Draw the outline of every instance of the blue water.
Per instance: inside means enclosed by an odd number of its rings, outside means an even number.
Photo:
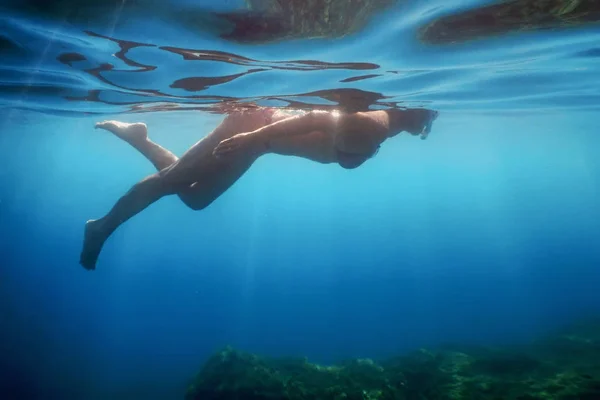
[[[0,7],[0,160],[0,398],[13,399],[182,399],[186,385],[208,356],[226,344],[265,355],[299,355],[324,364],[355,356],[377,358],[449,342],[497,344],[530,339],[562,324],[600,314],[600,169],[597,113],[600,105],[598,25],[507,34],[453,44],[427,45],[418,40],[419,29],[440,16],[490,2],[405,1],[372,16],[360,30],[341,37],[243,43],[221,37],[216,26],[189,27],[181,14],[239,9],[242,1],[194,2],[180,0],[168,8],[149,1],[133,5],[94,2],[90,12],[58,7],[33,12],[10,0]],[[377,156],[354,171],[273,154],[260,159],[242,179],[205,211],[191,212],[174,197],[164,198],[122,226],[106,244],[95,272],[86,271],[78,264],[84,221],[102,216],[131,185],[153,171],[150,164],[117,138],[92,128],[97,121],[107,119],[147,122],[151,138],[179,155],[216,126],[223,117],[206,111],[222,99],[234,104],[332,108],[358,103],[374,109],[397,105],[433,108],[441,113],[427,142],[403,135],[386,142]],[[175,49],[196,49],[196,58],[186,60]],[[120,52],[128,41],[143,44]]]

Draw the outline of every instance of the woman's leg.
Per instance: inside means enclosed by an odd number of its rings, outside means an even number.
[[[163,175],[157,173],[147,177],[132,187],[124,196],[120,198],[107,215],[100,219],[87,221],[85,228],[83,249],[81,255],[80,262],[83,267],[89,270],[95,269],[95,265],[100,252],[105,242],[112,233],[123,223],[165,195],[173,194],[174,190],[165,184]]]
[[[178,161],[178,157],[168,150],[150,140],[148,136],[146,123],[127,123],[111,120],[113,121],[104,121],[96,124],[96,129],[103,129],[112,133],[129,144],[153,164],[158,171],[165,169]],[[205,201],[197,195],[200,188],[198,183],[193,183],[192,185],[181,188],[177,193],[178,197],[190,208],[194,210],[198,210],[204,207]]]
[[[97,220],[91,220],[86,223],[84,241],[80,262],[83,267],[90,270],[95,269],[97,259],[106,240],[123,223],[165,195],[177,194],[192,209],[200,209],[205,207],[217,198],[242,176],[252,164],[256,157],[249,156],[241,157],[234,161],[224,163],[214,158],[212,152],[216,140],[202,140],[197,143],[179,159],[167,150],[148,140],[146,126],[142,124],[126,124],[110,121],[98,124],[98,127],[108,130],[129,143],[153,163],[161,171],[147,177],[135,185],[123,196],[119,199],[107,215]],[[216,138],[220,137],[219,130],[229,131],[235,129],[235,125],[230,126],[223,122],[211,135],[217,133]]]
[[[106,121],[95,124],[96,129],[103,129],[109,131],[129,144],[151,162],[155,167],[159,171],[171,165],[178,160],[178,157],[163,147],[151,141],[148,137],[146,124],[142,123],[125,123],[117,121]]]

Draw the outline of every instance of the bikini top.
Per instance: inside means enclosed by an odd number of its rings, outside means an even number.
[[[379,152],[380,146],[378,146],[374,152],[370,154],[362,154],[350,153],[337,149],[336,150],[337,157],[339,165],[346,169],[353,169],[358,167],[364,163],[367,160],[375,156]]]

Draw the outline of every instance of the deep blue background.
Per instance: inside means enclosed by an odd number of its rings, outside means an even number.
[[[499,344],[530,339],[566,323],[600,314],[600,139],[598,132],[600,30],[597,24],[575,29],[526,32],[442,46],[426,46],[417,39],[419,30],[441,16],[493,2],[489,0],[400,1],[391,9],[373,16],[362,30],[340,37],[246,45],[222,39],[200,17],[204,12],[237,10],[243,0],[89,1],[78,18],[76,8],[49,6],[58,2],[7,0],[0,7],[0,399],[38,400],[178,399],[207,356],[225,345],[273,356],[299,355],[326,364],[350,357],[380,358],[447,342]],[[377,156],[354,171],[282,156],[265,156],[226,194],[203,212],[191,212],[175,198],[165,198],[125,224],[107,242],[94,273],[78,266],[85,220],[102,216],[133,183],[154,171],[149,163],[109,133],[93,130],[94,123],[105,118],[147,122],[152,139],[179,154],[217,125],[221,117],[191,111],[127,114],[132,108],[209,106],[210,96],[236,97],[269,105],[285,105],[271,96],[329,105],[336,102],[303,93],[347,89],[408,106],[426,106],[442,112],[428,141],[402,136],[386,142]],[[225,52],[249,58],[186,60],[163,46]],[[297,60],[316,60],[332,63],[371,63],[373,69],[357,70],[333,64],[313,71]],[[215,78],[205,89],[185,90],[174,82],[194,77]],[[127,52],[127,61],[118,58],[119,40],[143,43]],[[30,13],[32,3],[48,6],[46,15]],[[77,53],[81,61],[65,63],[60,56]]]
[[[385,357],[420,347],[450,342],[495,344],[530,338],[575,319],[598,315],[600,274],[599,140],[592,112],[494,116],[442,113],[429,141],[400,136],[385,144],[378,155],[356,171],[279,156],[265,156],[226,194],[202,213],[189,211],[174,197],[161,200],[120,228],[106,244],[95,272],[84,271],[78,264],[84,221],[102,216],[133,183],[153,170],[148,162],[110,134],[92,129],[97,118],[65,118],[5,110],[0,117],[0,257],[1,389],[28,398],[96,399],[179,398],[186,384],[209,354],[227,344],[260,354],[308,356],[311,361],[329,363],[349,357]],[[118,116],[125,121],[146,121],[152,138],[179,154],[218,123],[219,117],[187,112]]]

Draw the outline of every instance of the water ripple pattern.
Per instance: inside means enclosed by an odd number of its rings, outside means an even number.
[[[600,3],[592,0],[515,0],[506,2],[472,1],[369,0],[365,1],[318,0],[240,1],[167,1],[65,0],[54,2],[10,0],[0,7],[0,107],[27,109],[57,114],[106,114],[190,109],[212,111],[256,105],[310,109],[340,108],[353,111],[393,107],[428,107],[446,111],[511,112],[551,111],[568,108],[596,109],[600,103],[600,27]]]

